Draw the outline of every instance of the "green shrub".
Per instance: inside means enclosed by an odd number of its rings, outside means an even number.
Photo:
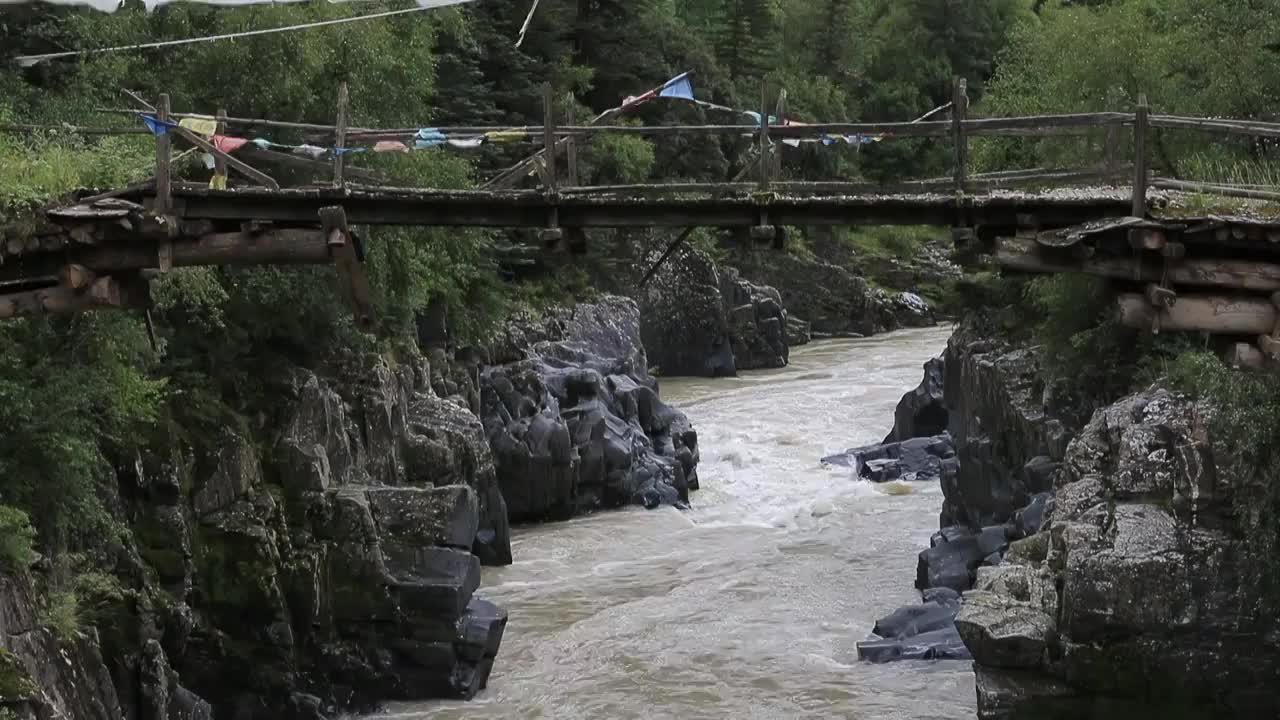
[[[40,616],[41,625],[47,628],[58,638],[64,642],[74,640],[80,633],[82,620],[79,601],[74,591],[58,591],[50,594]]]
[[[30,518],[24,511],[6,506],[0,506],[0,560],[8,570],[17,570],[28,566],[34,557],[32,546],[36,533],[30,522]]]
[[[1170,388],[1184,392],[1193,397],[1209,399],[1214,407],[1213,426],[1216,436],[1223,440],[1234,453],[1239,453],[1247,464],[1258,467],[1270,467],[1277,453],[1276,437],[1280,437],[1280,373],[1262,371],[1236,370],[1228,367],[1214,354],[1207,352],[1189,352],[1176,357],[1164,366],[1164,381]]]

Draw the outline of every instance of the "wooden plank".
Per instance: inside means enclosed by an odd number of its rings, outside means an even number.
[[[185,140],[217,158],[221,158],[232,169],[237,171],[246,177],[262,185],[274,190],[280,189],[279,185],[274,179],[258,170],[218,149],[209,141],[184,128],[172,128],[172,130]]]
[[[758,187],[760,192],[768,192],[770,181],[770,172],[773,164],[770,156],[769,135],[769,121],[770,111],[768,103],[768,91],[767,80],[763,80],[761,86],[761,106],[758,134],[759,151],[761,159],[759,166],[759,183]]]
[[[954,157],[954,167],[953,188],[955,193],[960,194],[964,193],[967,173],[968,142],[964,126],[966,118],[968,103],[967,90],[967,80],[956,76],[953,80],[952,118],[952,137]]]
[[[1104,159],[1106,175],[1109,180],[1115,181],[1120,178],[1121,173],[1119,153],[1120,137],[1120,126],[1110,124],[1107,128],[1104,152]]]
[[[1253,137],[1280,138],[1280,124],[1264,122],[1222,119],[1212,119],[1167,115],[1155,115],[1150,118],[1150,125],[1157,128],[1180,129],[1225,134],[1243,135]]]
[[[1149,108],[1145,94],[1140,96],[1134,124],[1135,151],[1134,172],[1134,180],[1132,188],[1132,217],[1147,217],[1147,188],[1150,158],[1147,145],[1149,130]]]
[[[339,86],[337,105],[337,119],[334,138],[335,156],[333,162],[333,186],[340,188],[344,187],[345,152],[348,117],[349,103],[349,89],[348,84],[344,79]]]
[[[349,229],[344,208],[340,206],[322,207],[319,212],[323,233],[332,255],[344,291],[353,308],[357,327],[365,331],[372,330],[374,318],[370,291],[366,275],[357,254],[353,238]]]
[[[214,173],[215,177],[222,178],[221,183],[225,184],[227,173],[227,165],[225,159],[215,156],[214,161]],[[215,130],[217,134],[226,134],[226,121],[227,113],[225,109],[219,108],[215,116],[216,123]]]
[[[99,127],[79,126],[67,124],[36,124],[0,123],[0,132],[24,134],[39,133],[52,133],[63,132],[80,135],[104,135],[108,136],[125,135],[141,135],[150,134],[150,130],[146,128],[128,127],[113,128],[109,127]]]
[[[543,109],[544,117],[543,140],[544,144],[543,153],[545,167],[546,171],[544,181],[548,192],[553,193],[557,190],[557,144],[554,123],[554,100],[550,83],[545,83],[543,87]]]
[[[1269,301],[1243,296],[1214,295],[1200,296],[1181,295],[1175,305],[1157,310],[1151,306],[1143,295],[1135,293],[1122,293],[1117,297],[1116,306],[1120,323],[1128,328],[1149,329],[1158,321],[1164,331],[1205,332],[1218,334],[1259,336],[1270,332],[1276,322],[1277,310]]]
[[[162,213],[167,213],[172,207],[172,179],[171,172],[172,138],[168,131],[155,136],[156,176],[156,210]],[[170,101],[168,93],[160,95],[156,117],[163,123],[169,121]]]
[[[1250,187],[1226,184],[1202,183],[1176,180],[1167,178],[1154,178],[1150,184],[1154,188],[1241,198],[1280,202],[1280,191],[1255,189]]]
[[[577,137],[570,136],[565,144],[567,169],[566,180],[570,186],[577,186],[579,182],[578,153]],[[571,125],[576,123],[577,105],[571,92],[567,98],[567,115],[566,119]]]

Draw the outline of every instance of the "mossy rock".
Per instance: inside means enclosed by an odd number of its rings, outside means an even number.
[[[1011,543],[1007,552],[1006,559],[1012,562],[1021,562],[1027,564],[1038,564],[1044,562],[1048,556],[1050,545],[1050,536],[1048,532],[1042,532],[1037,534]]]
[[[32,700],[39,697],[39,691],[29,674],[19,659],[6,649],[0,647],[0,704],[10,704]]]

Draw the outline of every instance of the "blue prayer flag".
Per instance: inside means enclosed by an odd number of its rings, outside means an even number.
[[[688,73],[685,73],[669,81],[659,90],[659,97],[676,98],[691,100],[695,100],[693,87]]]
[[[159,136],[166,135],[169,129],[179,126],[175,123],[161,120],[150,115],[139,113],[139,116],[147,127],[154,135]]]

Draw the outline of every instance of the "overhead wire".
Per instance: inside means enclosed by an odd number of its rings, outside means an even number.
[[[463,4],[474,0],[419,0],[419,7],[375,13],[293,25],[182,39],[118,46],[18,56],[12,60],[22,67],[29,67],[47,60],[153,48],[177,46],[196,43],[220,41],[294,31],[364,21],[415,13],[446,6]]]

